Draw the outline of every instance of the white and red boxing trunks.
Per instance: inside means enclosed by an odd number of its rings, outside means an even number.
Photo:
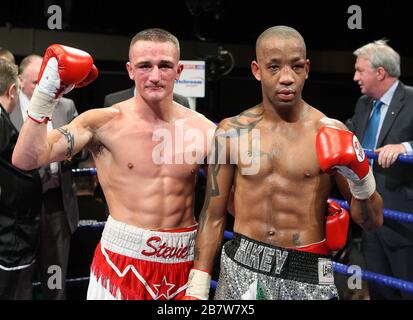
[[[194,246],[197,226],[167,231],[155,231],[143,229],[117,221],[109,216],[102,234],[102,238],[96,249],[91,267],[91,273],[87,296],[87,300],[120,299],[124,300],[135,299],[144,300],[177,299],[183,296],[187,286],[188,274],[193,265],[194,253]]]

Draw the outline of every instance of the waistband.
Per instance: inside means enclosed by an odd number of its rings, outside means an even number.
[[[229,258],[246,268],[255,272],[274,277],[297,281],[306,283],[321,284],[334,284],[333,269],[332,261],[325,255],[316,254],[308,252],[285,248],[278,247],[254,240],[240,234],[234,233],[234,237],[232,241],[226,243],[224,247],[225,252]]]
[[[102,233],[101,244],[105,249],[115,253],[133,258],[149,261],[167,263],[175,263],[194,260],[194,246],[197,229],[197,225],[189,227],[162,231],[155,231],[141,228],[118,221],[109,216]]]
[[[319,242],[306,245],[298,247],[291,248],[291,249],[300,251],[312,253],[322,255],[329,255],[330,251],[328,247],[326,239],[323,239],[323,240]]]

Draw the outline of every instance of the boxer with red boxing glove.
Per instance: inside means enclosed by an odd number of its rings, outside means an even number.
[[[261,84],[262,102],[236,116],[222,120],[214,137],[213,158],[225,157],[220,162],[209,165],[205,202],[200,215],[199,228],[195,245],[195,259],[185,298],[207,299],[209,294],[210,276],[214,271],[216,257],[221,248],[223,234],[226,227],[226,209],[233,188],[234,208],[234,238],[224,244],[221,254],[220,271],[215,299],[237,300],[242,299],[300,299],[335,299],[339,297],[334,282],[333,265],[328,253],[345,244],[349,219],[345,212],[331,204],[327,215],[327,201],[335,180],[341,192],[350,205],[352,219],[366,229],[373,230],[381,225],[383,216],[381,196],[375,191],[375,185],[363,153],[357,146],[356,141],[341,122],[329,118],[302,100],[302,90],[309,73],[310,62],[306,57],[306,47],[303,37],[295,30],[286,26],[277,26],[265,30],[258,38],[256,44],[256,60],[251,63],[252,73]],[[244,144],[250,147],[246,150],[231,147]],[[254,172],[245,170],[254,166]]]
[[[208,153],[215,125],[202,115],[173,101],[173,89],[175,81],[179,79],[183,66],[179,62],[179,43],[175,36],[162,29],[148,29],[140,32],[131,40],[128,67],[130,79],[134,80],[137,91],[136,96],[107,108],[92,109],[81,114],[69,124],[47,133],[45,124],[52,114],[56,99],[73,88],[86,85],[96,77],[97,71],[89,54],[79,50],[55,44],[47,49],[39,77],[39,82],[29,106],[29,118],[25,121],[13,155],[13,161],[16,166],[26,169],[69,158],[86,146],[91,151],[110,213],[92,262],[87,299],[176,299],[184,296],[189,272],[193,265],[194,251],[194,242],[197,226],[193,213],[196,174]],[[182,138],[197,132],[197,143]],[[186,157],[181,157],[184,149]],[[197,157],[187,157],[186,153]],[[175,132],[182,132],[182,137]]]

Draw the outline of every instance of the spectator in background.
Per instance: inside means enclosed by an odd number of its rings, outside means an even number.
[[[2,47],[0,47],[0,59],[2,59],[14,64],[15,64],[15,58],[13,54],[8,50]]]
[[[373,149],[378,156],[378,161],[372,162],[372,169],[376,180],[378,192],[382,195],[385,208],[400,211],[413,213],[413,166],[396,162],[397,157],[404,153],[413,154],[413,87],[407,86],[399,81],[400,71],[400,55],[384,41],[380,40],[364,45],[354,52],[356,58],[354,79],[358,84],[363,95],[357,102],[353,117],[347,121],[347,127],[355,133],[365,149]],[[413,225],[392,220],[385,220],[383,226],[374,232],[362,232],[362,250],[367,270],[413,282]],[[370,282],[369,285],[370,299],[413,299],[413,294]]]
[[[38,257],[41,285],[42,298],[56,300],[65,299],[66,293],[65,285],[70,246],[70,239],[77,227],[79,218],[78,205],[75,193],[75,186],[72,175],[72,164],[70,160],[61,162],[54,162],[40,169],[43,187],[43,201],[41,221],[41,238]],[[19,77],[21,88],[19,96],[19,102],[11,115],[11,120],[18,130],[20,130],[27,116],[27,109],[35,88],[43,57],[36,55],[29,55],[22,60],[19,66]],[[62,126],[70,122],[78,114],[73,100],[62,98],[55,108],[52,119],[47,125],[48,131]],[[47,284],[50,276],[50,266],[57,266],[61,267],[62,283],[56,288],[49,288]]]
[[[10,120],[9,116],[17,102],[19,88],[17,74],[17,66],[13,63],[0,59],[0,300],[8,299],[32,299],[32,283],[36,250],[38,245],[42,190],[38,170],[24,171],[12,165],[11,159],[18,135],[18,131]]]

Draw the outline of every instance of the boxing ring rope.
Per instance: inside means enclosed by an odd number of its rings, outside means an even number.
[[[402,212],[388,209],[384,208],[383,210],[383,214],[384,218],[395,220],[402,222],[409,223],[413,223],[413,214],[411,213]],[[347,210],[349,210],[350,209],[348,204],[347,201],[334,198],[330,198],[328,199],[336,202],[342,207]]]
[[[374,282],[383,285],[404,291],[413,293],[413,282],[411,282],[360,269],[352,271],[348,269],[352,266],[347,266],[333,261],[333,267],[335,272],[342,274],[346,276],[351,276],[358,272],[359,272],[362,279],[370,282]],[[387,209],[383,209],[383,213],[385,218],[396,220],[408,223],[413,223],[413,214]],[[102,229],[106,222],[100,222],[92,220],[80,220],[78,227],[81,228]],[[72,172],[73,176],[79,176],[96,175],[97,173],[96,168],[84,168],[80,169],[73,169]],[[395,162],[413,164],[413,155],[400,154]],[[334,198],[330,198],[328,199],[336,202],[345,209],[350,210],[347,201]],[[88,281],[90,277],[80,277],[82,278],[67,279],[66,283],[74,283]],[[369,159],[377,160],[378,155],[373,152],[373,150],[365,149],[364,151]],[[230,240],[233,236],[233,233],[229,231],[224,231],[224,239]],[[218,283],[214,280],[211,280],[211,288],[216,289]],[[37,287],[41,284],[37,282],[32,284]],[[205,175],[204,171],[200,171],[200,175],[206,176]]]
[[[97,175],[96,168],[83,168],[81,169],[72,169],[72,172],[73,176]],[[399,155],[396,161],[397,162],[404,163],[413,164],[413,155],[402,154],[400,155]],[[379,155],[375,154],[372,150],[366,149],[365,148],[365,152],[368,158],[371,159],[377,160],[378,156]],[[200,170],[201,175],[205,176],[204,170]]]
[[[413,164],[413,155],[408,155],[405,153],[401,154],[400,154],[397,159],[396,162],[404,163]],[[365,153],[369,159],[377,160],[378,158],[378,154],[374,153],[374,151],[370,149],[364,149]]]
[[[72,169],[72,175],[75,177],[82,176],[97,175],[97,171],[95,167],[94,169],[93,167],[91,168],[86,168],[76,169]]]

